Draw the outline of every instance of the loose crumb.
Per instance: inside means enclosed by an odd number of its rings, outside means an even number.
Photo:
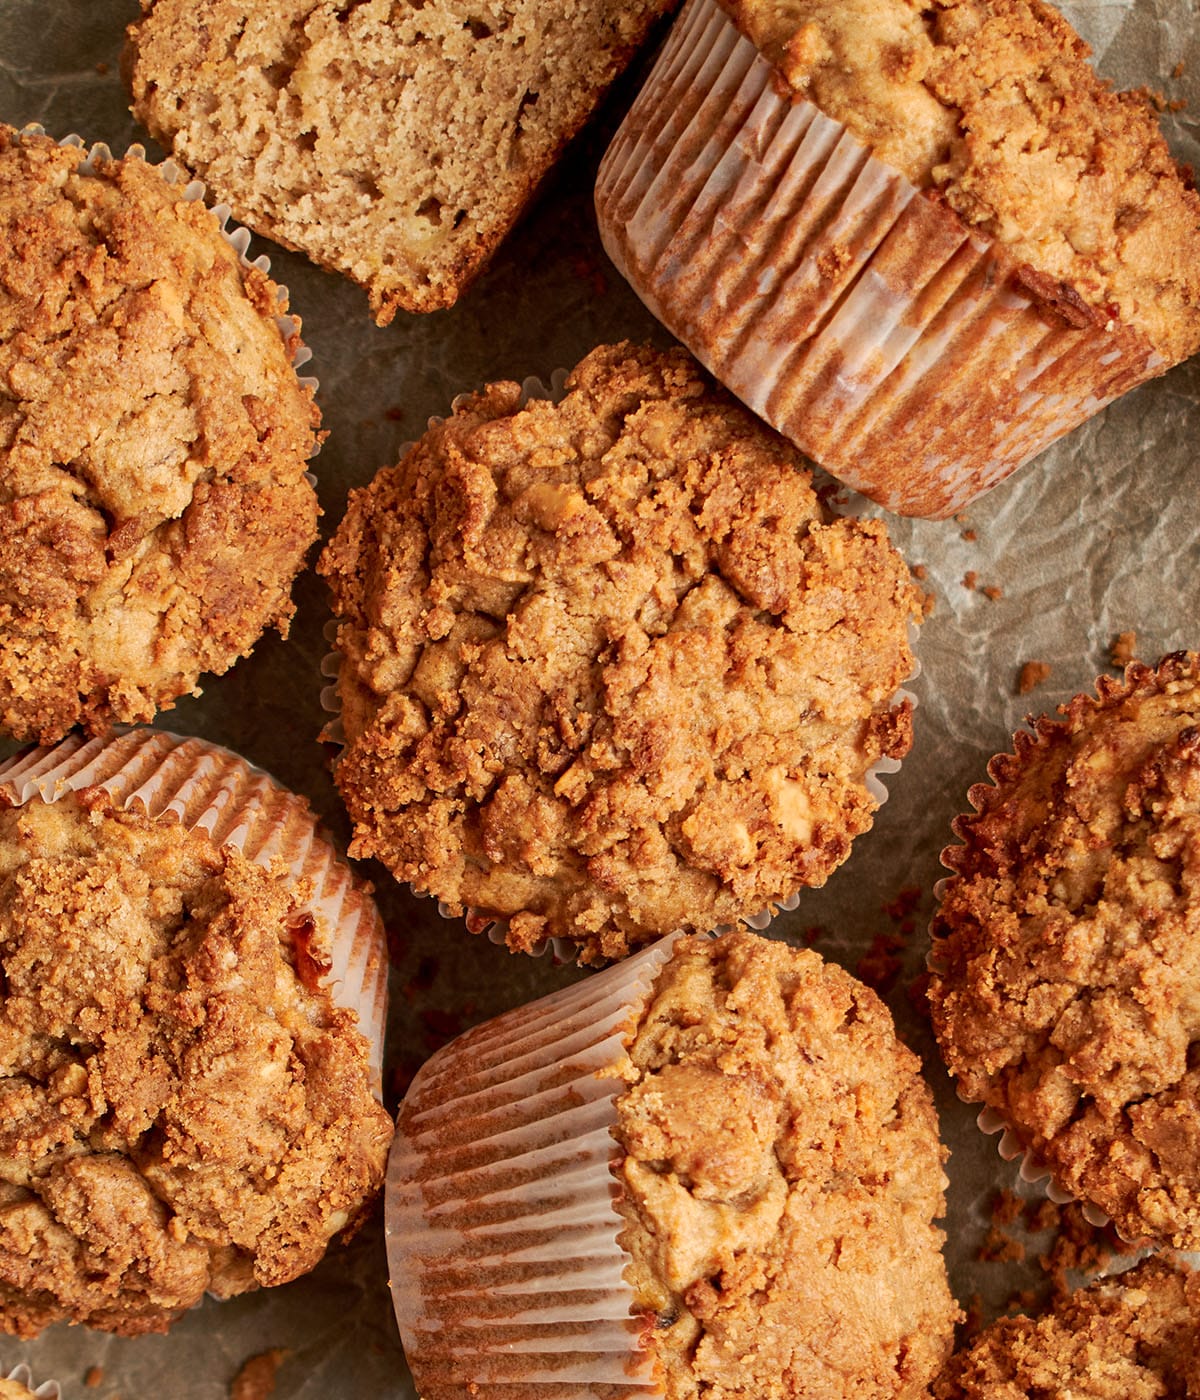
[[[987,585],[981,590],[986,597],[991,601],[999,601],[1003,596],[1003,588],[997,585]]]
[[[972,528],[961,531],[961,537],[964,541],[971,542],[977,541],[978,537],[977,531]]]
[[[1052,669],[1048,664],[1039,660],[1030,660],[1023,664],[1018,675],[1016,693],[1020,695],[1026,695],[1045,682],[1051,675]]]
[[[978,580],[978,575],[976,571],[970,570],[965,574],[962,582],[964,587],[969,590],[973,591],[977,588]]]
[[[105,1374],[102,1367],[94,1365],[88,1368],[84,1375],[83,1382],[86,1388],[96,1388],[103,1384]]]
[[[275,1391],[277,1370],[288,1354],[286,1349],[274,1348],[248,1358],[230,1385],[229,1395],[231,1400],[267,1400]]]
[[[1181,78],[1184,74],[1186,65],[1184,61],[1180,60],[1175,66],[1172,71],[1172,78],[1177,79]]]
[[[1115,667],[1123,668],[1136,656],[1137,636],[1136,632],[1131,630],[1119,633],[1113,639],[1110,645],[1110,664]]]
[[[914,579],[924,582],[928,575],[928,570],[926,566],[922,564],[917,564],[912,566],[910,571]]]

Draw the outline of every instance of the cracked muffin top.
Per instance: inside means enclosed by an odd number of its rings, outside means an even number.
[[[1025,1316],[1004,1318],[987,1328],[967,1351],[955,1357],[934,1387],[935,1400],[1021,1400],[1028,1396],[1068,1396],[1075,1400],[1160,1400],[1164,1397],[1191,1397],[1200,1394],[1200,1277],[1181,1263],[1156,1256],[1125,1272],[1098,1280],[1035,1320]]]
[[[744,933],[680,941],[659,976],[630,1043],[627,1090],[617,1102],[623,1245],[633,1258],[626,1274],[648,1327],[667,1400],[717,1395],[779,1400],[819,1395],[891,1400],[922,1396],[950,1352],[958,1312],[949,1291],[935,1219],[943,1213],[943,1156],[932,1098],[914,1055],[897,1040],[888,1010],[871,991],[816,955]]]
[[[345,747],[335,777],[355,825],[353,854],[379,857],[399,878],[480,920],[503,919],[510,948],[529,950],[549,936],[574,941],[584,962],[615,958],[677,926],[700,931],[753,915],[805,885],[821,885],[874,815],[867,770],[910,747],[911,702],[896,690],[913,669],[907,634],[919,598],[881,523],[828,516],[796,451],[711,384],[689,356],[620,346],[597,349],[572,372],[563,401],[522,403],[518,385],[501,383],[459,402],[402,460],[352,496],[345,519],[319,564],[334,590]]]
[[[1101,678],[1097,699],[1083,694],[1061,708],[1062,722],[1040,718],[1033,733],[1017,734],[1015,753],[991,760],[992,785],[978,784],[968,794],[976,812],[955,822],[963,844],[948,848],[942,858],[955,872],[945,885],[937,915],[930,996],[934,1027],[944,1055],[967,1098],[991,1105],[1068,1190],[1106,1211],[1124,1236],[1200,1248],[1200,655],[1177,653],[1153,669],[1134,662],[1122,682]]]
[[[337,1008],[319,979],[311,920],[298,913],[296,881],[269,873],[228,845],[218,850],[204,832],[114,809],[98,787],[48,805],[39,799],[0,812],[0,1326],[26,1338],[61,1318],[128,1335],[163,1330],[207,1291],[222,1296],[288,1281],[314,1267],[334,1235],[354,1230],[381,1183],[392,1123],[369,1089],[368,1046],[353,1012]]]
[[[1200,194],[1171,157],[1145,93],[1112,91],[1087,63],[1089,48],[1055,9],[1035,0],[721,0],[743,30],[775,65],[787,90],[809,99],[920,188],[935,190],[966,224],[1001,242],[1024,269],[1029,291],[1067,316],[1103,324],[1118,318],[1141,330],[1169,364],[1183,359],[1200,348]]]
[[[79,149],[0,126],[0,495],[0,726],[14,736],[52,743],[79,722],[94,733],[115,723],[145,720],[195,688],[202,672],[224,672],[271,625],[286,633],[292,581],[316,532],[317,497],[305,477],[305,462],[316,449],[319,414],[292,366],[297,331],[279,328],[280,290],[259,268],[243,265],[210,211],[138,157],[85,159]]]

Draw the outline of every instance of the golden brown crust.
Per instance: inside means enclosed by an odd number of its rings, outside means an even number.
[[[950,1295],[934,1219],[944,1211],[942,1153],[932,1099],[915,1056],[897,1041],[888,1011],[872,992],[813,953],[741,933],[681,942],[659,977],[630,1045],[629,1090],[618,1101],[617,1138],[626,1154],[617,1168],[637,1309],[648,1314],[668,1400],[720,1395],[731,1400],[779,1400],[800,1396],[918,1397],[949,1355],[957,1310]]]
[[[809,98],[922,188],[935,189],[967,224],[997,239],[1027,271],[1035,296],[1105,323],[1118,318],[1143,331],[1170,364],[1200,348],[1200,197],[1170,156],[1155,117],[1141,94],[1115,93],[1091,70],[1086,46],[1057,11],[1040,0],[938,0],[923,6],[900,0],[723,0],[794,91]]]
[[[5,993],[0,1010],[0,1328],[28,1337],[62,1317],[125,1334],[161,1330],[208,1291],[224,1296],[293,1279],[317,1263],[333,1234],[354,1228],[381,1182],[391,1124],[369,1091],[368,1049],[351,1012],[334,1007],[327,990],[306,989],[292,967],[294,899],[287,886],[228,847],[218,852],[203,833],[113,810],[96,789],[49,805],[38,801],[0,812],[0,957]]]
[[[988,767],[995,786],[979,784],[968,793],[976,812],[954,825],[965,845],[947,849],[942,858],[955,872],[944,888],[933,931],[938,938],[930,995],[934,1027],[948,1064],[968,1097],[992,1105],[1070,1190],[1106,1210],[1127,1239],[1144,1236],[1190,1248],[1200,1247],[1200,656],[1179,652],[1153,669],[1133,663],[1122,682],[1100,678],[1097,699],[1083,694],[1061,708],[1063,721],[1038,720],[1034,733],[1017,734],[1015,754],[998,756]]]
[[[256,268],[242,266],[210,212],[140,159],[95,160],[95,174],[78,173],[82,152],[0,126],[0,644],[0,727],[17,736],[53,742],[77,722],[96,732],[118,721],[146,720],[195,687],[202,671],[224,672],[271,625],[287,632],[291,583],[316,532],[316,497],[304,474],[320,421],[310,390],[299,384],[275,318],[283,310],[275,284]]]
[[[462,6],[404,0],[288,0],[248,13],[244,4],[219,0],[142,0],[144,18],[130,26],[126,65],[136,117],[181,160],[199,173],[242,222],[366,287],[378,323],[388,324],[398,308],[425,312],[452,305],[515,221],[540,180],[647,35],[650,25],[677,0],[582,0],[567,7],[522,0],[487,5],[475,16]]]
[[[934,1387],[935,1400],[1021,1400],[1033,1396],[1069,1396],[1076,1400],[1159,1400],[1200,1396],[1200,1277],[1181,1264],[1154,1257],[1121,1274],[1095,1282],[1039,1318],[1017,1317],[1001,1319],[986,1330],[967,1351],[955,1357]]]
[[[331,579],[343,661],[340,684],[346,744],[336,779],[356,825],[353,853],[380,857],[396,875],[453,906],[508,920],[509,946],[526,948],[549,935],[575,940],[585,961],[615,957],[675,926],[701,930],[754,914],[802,886],[822,883],[876,809],[863,775],[880,757],[908,751],[910,704],[894,695],[912,668],[906,628],[918,597],[881,523],[826,519],[797,453],[711,385],[687,355],[612,346],[593,352],[573,373],[564,403],[535,402],[518,411],[518,386],[501,384],[469,399],[366,490],[353,493],[345,520],[318,566]]]

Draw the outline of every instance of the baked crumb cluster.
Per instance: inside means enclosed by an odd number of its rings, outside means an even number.
[[[16,737],[53,742],[78,722],[92,729],[150,718],[180,695],[194,691],[201,672],[224,672],[271,625],[286,633],[292,582],[316,533],[317,497],[305,477],[305,462],[316,449],[318,416],[311,390],[300,385],[275,317],[283,310],[276,285],[257,268],[242,265],[210,212],[140,158],[94,159],[92,173],[81,172],[82,151],[0,126],[0,600],[0,727]]]
[[[1063,709],[1063,721],[1040,720],[1035,734],[1018,734],[1015,754],[996,758],[989,769],[995,786],[976,785],[969,794],[976,811],[955,826],[964,843],[943,856],[953,869],[934,923],[936,966],[930,989],[934,1027],[947,1062],[968,1099],[991,1104],[1070,1191],[1104,1209],[1127,1239],[1147,1238],[1200,1248],[1200,656],[1179,652],[1153,669],[1133,663],[1123,682],[1101,679],[1098,698],[1079,696]]]
[[[451,305],[511,226],[539,181],[673,0],[574,0],[566,5],[530,0],[491,0],[477,5],[413,3],[409,0],[294,0],[286,6],[248,6],[228,0],[207,3],[199,25],[193,0],[142,0],[143,18],[130,26],[127,65],[135,115],[251,227],[366,286],[378,323],[388,324],[397,310],[426,311]]]
[[[943,1211],[943,1158],[932,1101],[915,1056],[896,1040],[888,1011],[872,992],[814,954],[741,933],[678,943],[630,1040],[627,1092],[618,1101],[620,1208],[628,1224],[620,1239],[633,1258],[627,1274],[640,1312],[647,1314],[668,1400],[718,1395],[773,1400],[800,1396],[921,1397],[950,1350],[957,1311],[949,1293],[935,1220]]]
[[[1118,318],[1141,330],[1170,364],[1200,348],[1200,196],[1174,163],[1143,93],[1113,92],[1087,64],[1088,48],[1056,10],[1038,0],[833,0],[723,0],[740,25],[778,69],[789,88],[809,99],[922,189],[934,189],[967,224],[998,240],[1026,270],[1027,289],[1066,316],[1100,324]]]
[[[1082,1400],[1159,1400],[1163,1397],[1189,1397],[1200,1393],[1200,1275],[1158,1257],[1144,1262],[1126,1272],[1094,1282],[1040,1318],[1010,1317],[995,1322],[965,1351],[956,1356],[933,1388],[936,1400],[1012,1400],[1029,1396],[1059,1396]]]
[[[334,1235],[355,1229],[381,1180],[392,1124],[369,1089],[367,1045],[351,1012],[339,1009],[305,969],[320,964],[319,933],[299,915],[288,886],[228,847],[218,851],[202,832],[113,810],[98,789],[86,795],[0,811],[0,1328],[28,1337],[61,1318],[126,1334],[160,1331],[209,1291],[222,1297],[287,1281],[314,1267]]]
[[[829,518],[797,453],[718,390],[681,351],[664,354],[625,345],[595,350],[570,376],[564,401],[521,404],[518,386],[502,383],[468,399],[368,488],[352,493],[345,520],[319,564],[335,594],[345,748],[335,776],[356,826],[352,854],[378,857],[400,878],[446,902],[454,912],[506,919],[509,946],[527,950],[549,935],[577,941],[582,961],[609,959],[677,926],[703,930],[756,913],[804,885],[820,885],[870,823],[877,804],[865,781],[871,766],[910,747],[910,702],[895,693],[913,667],[907,625],[919,616],[919,597],[881,522]]]

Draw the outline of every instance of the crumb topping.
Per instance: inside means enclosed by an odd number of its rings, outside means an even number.
[[[354,1229],[382,1178],[391,1120],[370,1094],[367,1047],[352,1012],[335,1008],[327,991],[305,988],[290,963],[296,905],[287,886],[228,846],[218,852],[203,834],[111,809],[99,789],[85,795],[0,811],[0,1325],[27,1338],[62,1318],[126,1334],[161,1330],[208,1291],[223,1296],[288,1281],[314,1266],[335,1234]]]
[[[934,1219],[944,1211],[942,1157],[933,1102],[914,1055],[897,1041],[888,1011],[872,992],[815,954],[738,932],[719,939],[682,941],[660,975],[631,1042],[616,1134],[625,1155],[617,1169],[636,1308],[647,1314],[668,1400],[717,1395],[772,1400],[801,1396],[920,1397],[950,1352],[957,1310],[950,1296]]]
[[[1123,682],[1102,678],[1097,699],[1081,695],[1062,708],[1063,721],[1039,720],[1034,734],[1018,734],[1015,753],[992,760],[994,786],[979,784],[969,794],[977,812],[955,823],[964,844],[943,853],[952,868],[934,924],[936,969],[929,988],[934,1027],[947,1062],[970,1100],[990,1103],[1071,1191],[1105,1209],[1128,1240],[1145,1236],[1188,1248],[1200,1247],[1200,656],[1178,653],[1154,669],[1133,663]]]
[[[317,499],[304,474],[319,418],[310,390],[300,385],[275,319],[282,309],[276,285],[257,268],[243,267],[202,201],[190,201],[142,159],[97,160],[94,174],[79,173],[83,152],[0,126],[0,726],[17,737],[53,743],[77,722],[95,731],[117,722],[147,721],[181,694],[192,692],[202,671],[223,672],[271,625],[287,632],[291,583],[316,532]]]
[[[678,926],[702,930],[755,913],[803,885],[821,885],[876,810],[864,776],[882,756],[905,754],[911,741],[910,703],[894,696],[912,668],[906,624],[919,615],[916,592],[881,523],[827,518],[797,453],[708,382],[688,356],[617,346],[595,351],[573,372],[562,404],[535,400],[521,410],[517,385],[500,383],[464,401],[398,464],[352,495],[345,520],[318,566],[332,584],[342,662],[340,685],[346,745],[336,779],[355,823],[354,855],[379,857],[397,876],[452,906],[507,920],[509,946],[526,949],[549,935],[577,940],[584,961],[611,958]]]
[[[1200,1353],[1195,1344],[1200,1325],[1200,1277],[1181,1264],[1154,1257],[1119,1275],[1098,1280],[1039,1318],[1015,1317],[999,1320],[981,1334],[970,1350],[955,1357],[934,1387],[935,1400],[996,1400],[1011,1396],[1069,1396],[1077,1400],[1156,1400],[1200,1394]]]
[[[1036,0],[726,0],[739,24],[776,66],[789,89],[810,99],[921,188],[935,189],[967,224],[998,240],[1027,271],[1027,291],[1052,303],[1074,300],[1105,322],[1117,317],[1143,331],[1170,364],[1200,348],[1200,196],[1172,159],[1150,106],[1140,93],[1114,92],[1089,67],[1087,47],[1055,9]]]

